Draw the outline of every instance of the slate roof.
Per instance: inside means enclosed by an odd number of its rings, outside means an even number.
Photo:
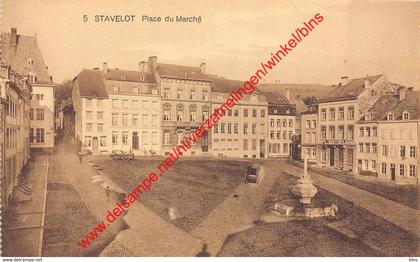
[[[156,83],[153,77],[149,74],[145,72],[135,71],[126,70],[114,69],[108,69],[107,72],[102,73],[107,80],[125,81],[136,82],[152,83]]]
[[[10,43],[11,33],[1,33],[1,54],[0,56],[3,63],[11,65],[12,69],[22,76],[27,76],[28,72],[30,72],[30,68],[28,66],[28,59],[31,59],[33,61],[32,72],[36,75],[37,79],[36,83],[41,84],[52,84],[50,77],[47,70],[39,47],[36,38],[32,36],[17,35],[17,46],[11,46]]]
[[[385,95],[380,97],[376,102],[369,110],[361,119],[359,122],[372,121],[376,121],[380,119],[384,116],[386,117],[388,110],[395,105],[398,101],[398,96],[397,96],[393,94],[387,94]],[[370,114],[371,116],[371,120],[366,120],[366,114]]]
[[[263,93],[266,97],[269,105],[292,105],[290,102],[283,94],[274,92],[263,92]]]
[[[336,86],[333,86],[331,91],[329,95],[320,99],[320,101],[329,101],[349,99],[355,98],[359,96],[365,89],[365,80],[368,79],[371,83],[372,84],[376,82],[383,75],[377,75],[375,76],[365,77],[353,79],[349,80],[348,84],[346,85],[342,85],[340,84]]]
[[[200,67],[196,67],[170,64],[158,63],[157,62],[157,67],[156,69],[160,76],[163,77],[169,77],[183,79],[204,80],[208,80],[208,76],[207,75],[202,73]]]
[[[82,97],[93,97],[108,98],[108,96],[105,85],[102,75],[101,71],[96,69],[83,69],[78,75],[75,80],[78,84],[80,95]]]

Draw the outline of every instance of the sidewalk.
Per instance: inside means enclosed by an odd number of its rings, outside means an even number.
[[[413,234],[420,238],[420,211],[403,205],[378,195],[355,187],[339,181],[335,179],[324,176],[310,170],[309,172],[311,175],[315,185],[320,187],[361,207],[392,223]],[[302,171],[299,167],[290,165],[291,169]]]
[[[3,256],[20,257],[30,256],[35,257],[41,256],[45,210],[46,190],[47,177],[49,166],[49,155],[38,155],[35,160],[31,163],[31,167],[28,171],[28,183],[32,188],[32,200],[10,203],[9,215],[5,219],[4,226],[3,244],[4,242],[3,252]]]

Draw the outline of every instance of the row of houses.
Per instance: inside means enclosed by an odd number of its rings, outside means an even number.
[[[183,137],[196,130],[229,96],[235,90],[241,85],[241,81],[230,80],[207,73],[205,64],[196,67],[157,63],[157,57],[151,57],[146,61],[140,62],[138,71],[132,71],[109,68],[105,62],[102,69],[83,69],[74,80],[72,99],[75,113],[75,135],[84,148],[91,150],[93,154],[110,153],[116,150],[129,151],[137,155],[164,155],[180,144]],[[294,106],[281,94],[265,94],[257,89],[252,95],[247,95],[214,126],[211,132],[204,135],[201,140],[194,144],[188,154],[193,155],[210,155],[222,157],[263,158],[269,156],[288,156],[294,134],[295,115]]]
[[[18,178],[28,161],[31,149],[36,148],[42,149],[46,148],[50,149],[54,147],[54,85],[46,67],[35,36],[17,35],[17,29],[13,27],[9,33],[1,33],[0,38],[1,49],[0,58],[0,162],[1,188],[1,207],[7,207],[13,192],[19,185]]]

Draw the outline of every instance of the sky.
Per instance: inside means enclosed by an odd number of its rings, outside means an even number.
[[[267,1],[237,1],[215,0],[209,1],[129,0],[3,0],[3,17],[2,32],[9,32],[11,27],[16,27],[19,34],[36,36],[50,73],[56,83],[73,78],[84,68],[102,67],[102,62],[107,62],[110,68],[136,70],[139,62],[151,56],[157,56],[157,62],[196,66],[205,61],[208,73],[221,75],[231,79],[245,80],[258,69],[260,63],[270,58],[270,54],[288,41],[292,32],[319,12],[325,19],[265,78],[267,82],[318,84],[337,84],[342,76],[353,78],[384,74],[390,81],[408,86],[420,87],[420,1],[401,2],[389,1],[297,1],[289,0]],[[179,15],[188,16],[201,16],[202,23],[148,23],[139,21],[142,15],[166,17]],[[97,23],[93,21],[95,15],[136,15],[135,23]],[[85,23],[82,18],[85,14],[90,19]]]

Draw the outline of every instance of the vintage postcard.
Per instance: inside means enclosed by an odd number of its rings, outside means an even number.
[[[399,257],[416,262],[420,253],[420,100],[420,1],[277,1],[109,0],[1,0],[0,95],[1,255],[5,261],[91,260],[101,256],[105,261],[157,257],[183,257],[194,261],[198,257],[257,257],[261,259],[305,260],[315,257],[355,257],[364,260],[374,257]]]

